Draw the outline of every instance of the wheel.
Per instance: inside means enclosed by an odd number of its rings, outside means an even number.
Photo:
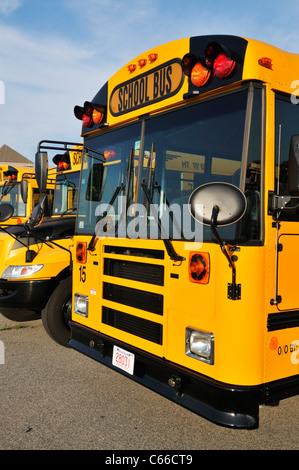
[[[51,338],[59,344],[68,348],[68,343],[71,331],[68,323],[71,318],[72,285],[72,278],[68,277],[60,282],[50,297],[46,306],[42,311],[41,315],[44,328]]]
[[[6,318],[12,321],[23,322],[37,320],[41,318],[41,315],[33,311],[20,308],[21,309],[4,308],[0,308],[0,313]]]

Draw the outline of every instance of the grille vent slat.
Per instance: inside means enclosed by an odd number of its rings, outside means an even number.
[[[104,274],[112,276],[151,284],[155,285],[164,286],[164,267],[162,266],[121,260],[105,258],[104,263]]]
[[[103,285],[103,298],[107,300],[113,301],[128,306],[160,315],[163,315],[163,296],[159,294],[153,293],[109,283],[104,282]]]
[[[102,312],[102,321],[103,323],[147,340],[162,345],[162,332],[163,328],[162,325],[157,323],[128,314],[122,312],[117,310],[106,307],[103,307]]]

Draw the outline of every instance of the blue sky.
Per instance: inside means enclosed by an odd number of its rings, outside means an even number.
[[[204,0],[15,0],[0,0],[0,148],[4,143],[33,161],[39,140],[59,140],[80,141],[80,123],[73,115],[73,106],[92,98],[111,75],[142,52],[163,43],[185,37],[208,34],[232,34],[258,39],[292,52],[299,52],[299,31],[298,24],[299,4],[298,0],[273,1],[215,0],[211,2]]]

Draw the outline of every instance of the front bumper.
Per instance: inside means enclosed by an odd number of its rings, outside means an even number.
[[[0,280],[0,312],[2,307],[15,309],[18,308],[24,308],[32,310],[41,310],[46,304],[50,294],[52,291],[52,282],[50,278],[49,280],[31,280],[14,281]]]
[[[139,350],[133,349],[129,346],[70,321],[71,335],[69,346],[143,385],[180,405],[217,424],[227,427],[245,429],[256,429],[259,424],[259,405],[261,398],[261,390],[259,386],[243,387],[220,383],[189,370],[181,368],[163,359],[158,358]],[[114,345],[118,346],[135,355],[135,365],[133,375],[129,375],[112,365],[112,354]]]

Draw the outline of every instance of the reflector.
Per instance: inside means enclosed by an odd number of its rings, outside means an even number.
[[[195,86],[200,87],[207,83],[210,77],[211,73],[209,69],[202,65],[200,61],[198,61],[194,66],[191,72],[191,81]]]

